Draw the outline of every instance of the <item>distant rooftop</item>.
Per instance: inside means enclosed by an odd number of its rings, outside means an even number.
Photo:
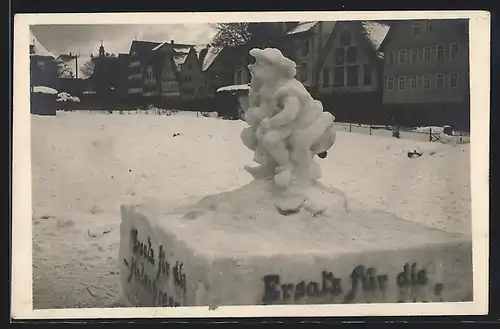
[[[300,23],[285,34],[290,35],[306,32],[308,31],[312,28],[319,22],[317,21],[311,21],[309,22],[298,22]]]

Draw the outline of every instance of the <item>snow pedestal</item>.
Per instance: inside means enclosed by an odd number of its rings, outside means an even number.
[[[284,304],[326,304],[338,303],[472,301],[472,248],[470,238],[422,226],[399,218],[392,214],[350,205],[340,192],[319,186],[314,187],[316,194],[331,201],[327,210],[319,214],[312,214],[305,210],[286,216],[279,214],[273,204],[272,184],[266,181],[255,181],[237,190],[207,197],[199,201],[148,202],[148,204],[122,207],[121,239],[120,244],[121,281],[125,297],[133,306],[202,306]]]

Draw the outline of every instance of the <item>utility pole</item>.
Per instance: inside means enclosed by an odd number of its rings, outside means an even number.
[[[78,78],[78,73],[79,69],[78,64],[78,59],[79,55],[75,55],[75,64],[76,68],[75,66],[76,73],[75,76],[77,80]]]

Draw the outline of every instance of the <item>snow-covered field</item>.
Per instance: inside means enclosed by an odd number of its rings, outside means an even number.
[[[229,121],[179,113],[169,116],[147,115],[101,115],[72,112],[59,112],[56,117],[44,117],[32,116],[33,228],[33,308],[107,307],[114,302],[120,291],[118,264],[119,229],[120,219],[119,206],[124,203],[139,202],[148,197],[178,197],[216,193],[237,188],[251,180],[242,165],[252,163],[252,153],[241,144],[239,133],[246,123],[239,121]],[[343,190],[349,198],[358,199],[368,206],[390,211],[406,219],[454,232],[470,233],[470,144],[450,145],[347,132],[340,130],[336,142],[325,160],[318,159],[322,166],[324,182]],[[422,157],[411,159],[406,154],[415,149],[423,152]]]

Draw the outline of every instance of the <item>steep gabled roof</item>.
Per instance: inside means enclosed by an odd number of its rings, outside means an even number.
[[[184,64],[192,47],[193,46],[185,45],[180,46],[174,45],[173,46],[173,52],[172,56],[173,60],[177,67],[179,67],[183,64]]]
[[[360,46],[364,49],[366,54],[373,62],[377,63],[384,56],[380,51],[380,47],[387,35],[390,29],[388,25],[373,21],[341,21],[343,22],[337,22],[329,36],[323,51],[320,54],[317,64],[315,68],[317,71],[322,68],[327,57],[331,51],[338,33],[337,34],[339,23],[349,26],[349,28],[354,34],[354,36],[360,44]]]
[[[208,70],[214,62],[219,55],[220,55],[224,48],[222,47],[209,47],[207,53],[204,58],[202,63],[202,71],[204,72]]]
[[[383,41],[386,37],[390,29],[390,25],[380,23],[375,21],[361,21],[362,29],[362,33],[368,42],[369,41],[373,49],[378,53],[380,53],[380,47]]]
[[[194,49],[196,52],[198,60],[200,60],[200,64],[201,63],[201,59],[200,55],[202,51],[202,50],[206,49],[208,45],[206,44],[202,45],[194,45]]]
[[[307,22],[299,22],[297,26],[294,27],[290,30],[286,32],[286,35],[292,35],[306,32],[311,30],[318,22],[319,21],[311,21]]]
[[[135,50],[136,53],[139,58],[143,60],[147,59],[148,55],[152,52],[154,48],[160,44],[160,43],[156,42],[146,41],[133,40],[130,49],[129,54],[132,54],[132,50]]]
[[[30,29],[30,44],[35,46],[34,47],[34,53],[29,55],[48,57],[52,57],[50,58],[56,59],[57,56],[56,56],[51,52],[46,49],[38,40],[32,32]]]

